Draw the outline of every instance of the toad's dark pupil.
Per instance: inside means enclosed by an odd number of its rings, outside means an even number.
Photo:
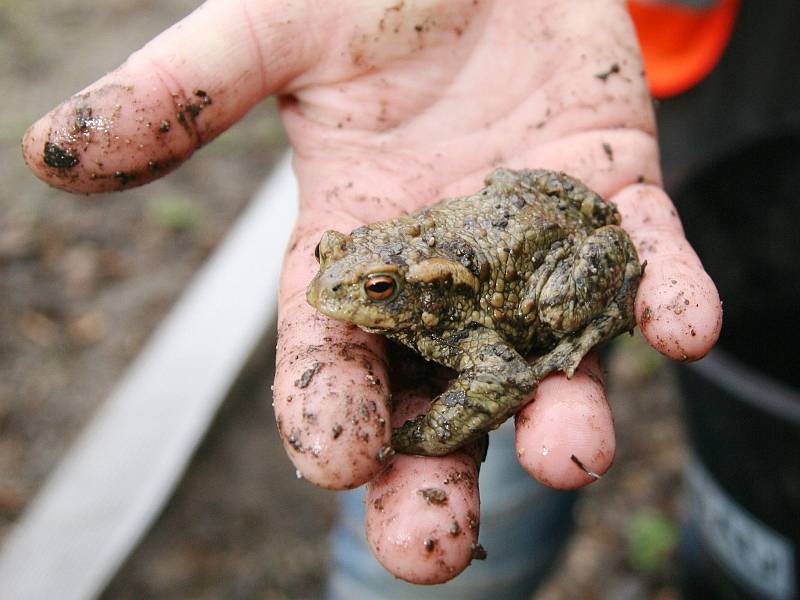
[[[381,281],[381,282],[370,283],[370,290],[378,294],[382,294],[386,292],[391,289],[392,285],[390,282]]]

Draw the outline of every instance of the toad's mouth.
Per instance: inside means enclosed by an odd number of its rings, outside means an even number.
[[[326,316],[340,321],[354,324],[371,333],[383,333],[394,330],[399,326],[396,318],[377,309],[374,305],[366,304],[359,300],[350,298],[348,302],[333,294],[323,286],[319,284],[319,279],[315,278],[309,286],[306,292],[307,302],[319,312]]]
[[[397,322],[393,317],[380,313],[376,313],[368,307],[360,306],[341,306],[338,302],[334,301],[330,302],[322,301],[316,307],[319,312],[326,316],[340,321],[354,324],[366,331],[373,333],[385,333],[397,329]]]

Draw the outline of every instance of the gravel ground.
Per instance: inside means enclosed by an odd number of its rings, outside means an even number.
[[[26,126],[64,98],[123,61],[128,53],[199,3],[185,0],[165,3],[112,0],[98,5],[87,0],[48,2],[0,1],[0,82],[5,96],[0,108],[0,179],[3,183],[0,204],[0,532],[4,532],[84,424],[205,257],[213,249],[286,145],[272,102],[255,108],[243,124],[201,151],[177,173],[147,187],[120,194],[80,197],[49,188],[27,172],[18,145]]]
[[[271,101],[259,105],[242,124],[203,150],[177,172],[142,189],[113,195],[75,197],[47,187],[27,172],[19,151],[19,140],[26,126],[56,103],[122,61],[130,51],[191,10],[198,2],[52,0],[48,2],[0,0],[0,82],[5,96],[0,108],[0,335],[0,539],[7,532],[205,257],[212,251],[286,144]],[[333,495],[296,478],[275,431],[268,393],[271,356],[265,356],[231,396],[167,509],[106,592],[105,598],[318,598],[327,562],[325,537],[334,517]],[[588,489],[575,515],[580,526],[557,569],[536,598],[675,598],[673,552],[679,471],[686,454],[671,371],[636,337],[617,343],[608,365],[613,381],[611,391],[619,433],[617,462],[609,475]]]

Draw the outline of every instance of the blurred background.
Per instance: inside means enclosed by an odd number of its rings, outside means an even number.
[[[0,182],[0,543],[197,269],[214,249],[287,146],[272,100],[261,103],[237,126],[200,151],[178,171],[146,187],[119,194],[79,197],[49,188],[27,172],[18,146],[25,128],[53,106],[123,61],[129,53],[200,4],[196,1],[52,0],[46,3],[0,0]],[[335,517],[334,494],[297,479],[275,431],[269,394],[271,354],[259,357],[228,398],[169,505],[105,592],[103,598],[313,598],[321,595],[328,561],[326,537]],[[561,558],[536,598],[678,599],[676,555],[680,530],[682,471],[688,458],[675,371],[637,336],[619,338],[608,355],[609,391],[618,431],[617,459],[610,473],[583,493],[576,510],[577,528]]]

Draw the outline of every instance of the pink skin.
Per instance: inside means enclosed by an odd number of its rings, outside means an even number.
[[[305,303],[304,290],[317,268],[312,251],[325,228],[347,232],[358,225],[417,208],[441,197],[478,190],[483,176],[494,166],[562,168],[618,203],[626,226],[648,266],[636,302],[637,320],[648,342],[669,357],[693,361],[708,352],[720,332],[721,310],[717,292],[685,238],[671,202],[661,190],[654,122],[634,34],[622,0],[382,0],[310,3],[269,0],[211,0],[154,40],[117,69],[34,124],[23,141],[23,152],[33,172],[52,185],[83,193],[135,186],[163,175],[239,119],[255,103],[270,94],[279,94],[283,120],[294,147],[302,210],[285,260],[280,295],[278,365],[275,387],[276,418],[289,455],[304,476],[318,485],[342,490],[371,481],[367,519],[369,539],[386,569],[410,581],[430,583],[448,580],[468,565],[476,530],[463,527],[479,514],[477,486],[448,484],[447,504],[428,501],[420,491],[439,486],[453,469],[475,469],[462,452],[442,458],[395,457],[386,472],[389,411],[388,366],[382,341],[353,327],[322,318]],[[607,471],[614,454],[613,425],[595,362],[587,360],[571,382],[559,375],[546,379],[516,421],[519,460],[533,476],[556,488],[576,488],[594,479],[570,459],[575,454],[588,470],[598,474]],[[459,535],[447,535],[454,519],[461,525]],[[46,141],[53,145],[47,162],[43,153]]]
[[[478,515],[479,499],[475,461],[461,451],[442,459],[403,455],[397,456],[390,467],[379,474],[369,485],[366,500],[367,505],[366,530],[368,540],[378,560],[397,577],[420,584],[440,583],[457,575],[469,564],[478,536]]]
[[[517,439],[516,444],[517,457],[523,467],[541,482],[558,489],[576,489],[594,481],[610,467],[615,453],[615,440],[612,416],[603,391],[602,373],[595,354],[591,354],[583,361],[571,381],[560,375],[547,377],[536,390],[533,401],[520,410],[516,418]],[[580,468],[573,460],[574,455],[586,469]]]

